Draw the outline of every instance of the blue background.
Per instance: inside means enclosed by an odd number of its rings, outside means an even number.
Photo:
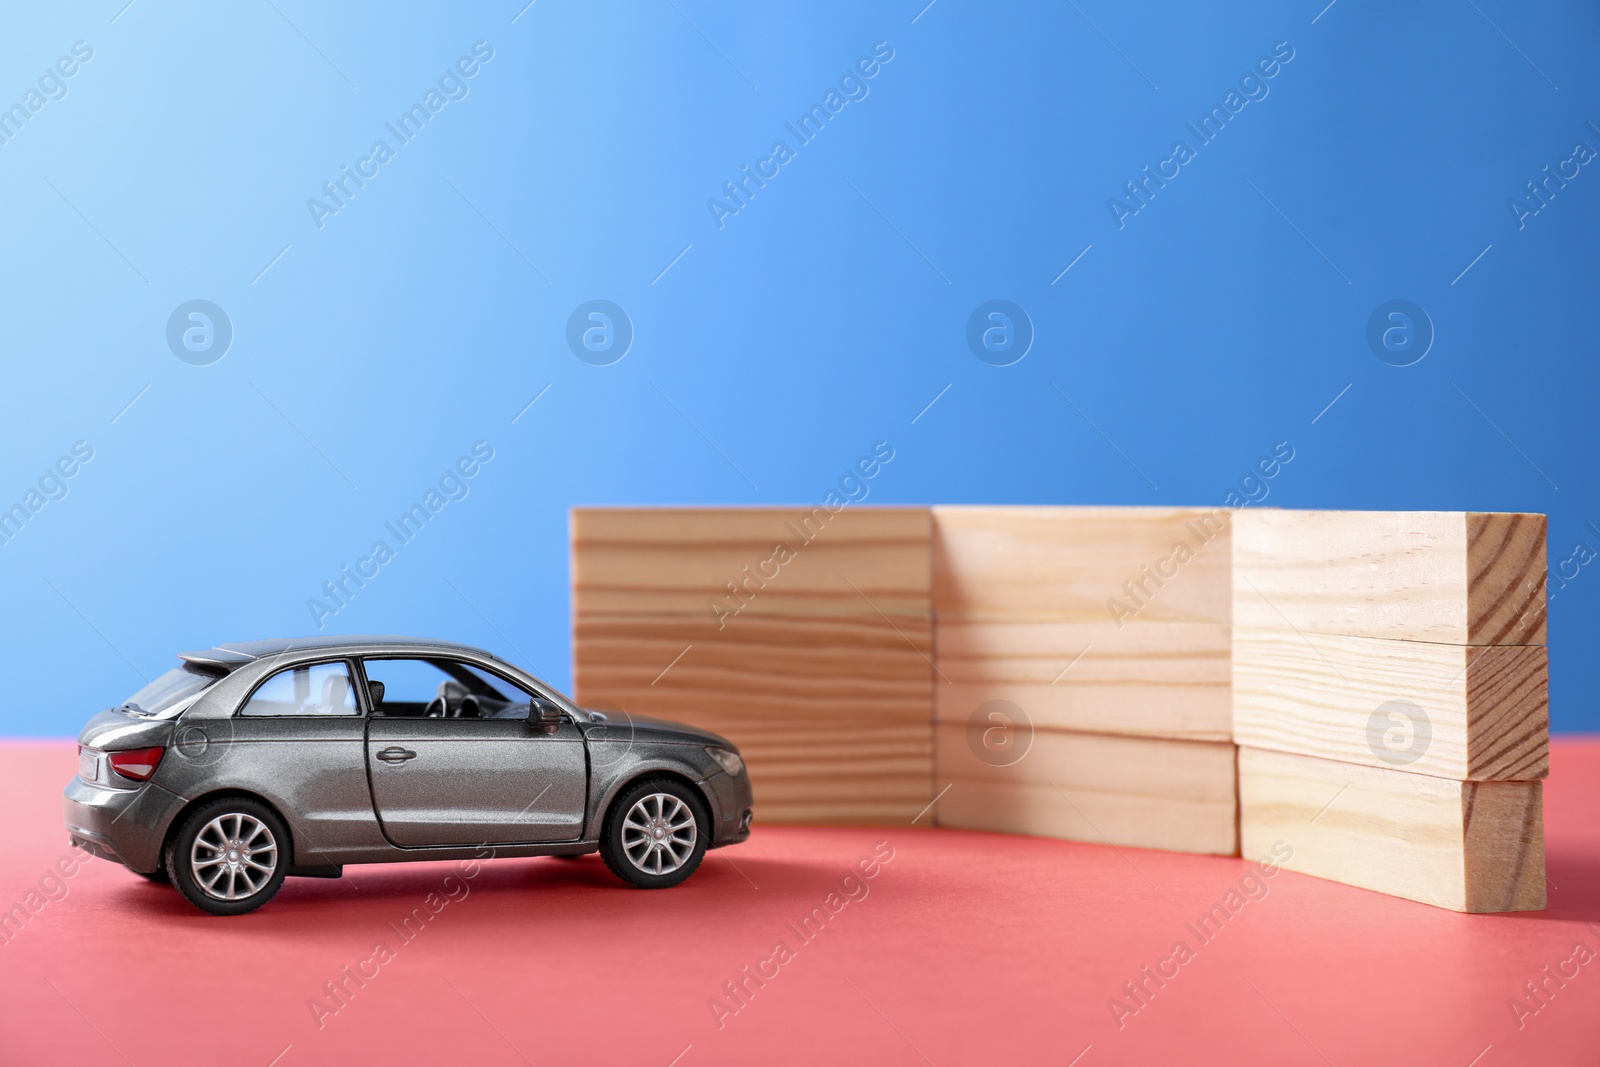
[[[0,423],[0,507],[10,507],[80,439],[95,455],[0,553],[0,641],[8,686],[1,733],[62,736],[197,645],[315,630],[307,604],[479,440],[495,458],[333,618],[328,632],[417,632],[479,643],[568,685],[567,508],[582,503],[817,503],[873,441],[889,440],[897,456],[871,484],[870,502],[1218,503],[1279,440],[1296,450],[1264,502],[1297,507],[1546,511],[1553,571],[1580,541],[1598,550],[1594,330],[1600,167],[1586,166],[1521,230],[1507,202],[1581,140],[1600,148],[1596,10],[1572,1],[1529,11],[1504,1],[1185,4],[935,2],[754,4],[684,0],[356,6],[280,0],[214,5],[111,1],[6,13],[0,31],[0,107],[17,101],[80,39],[95,55],[0,148],[4,418]],[[1553,727],[1596,730],[1598,565],[1552,587]],[[1295,58],[1121,230],[1106,203],[1177,140],[1281,40]],[[879,40],[895,57],[721,229],[706,202],[757,160]],[[996,297],[1024,307],[1037,335],[1025,359],[1004,368],[977,359],[964,340],[972,309]],[[1390,299],[1414,300],[1431,316],[1437,338],[1421,363],[1395,368],[1367,347],[1367,317]],[[578,359],[565,341],[568,315],[592,298],[623,306],[637,335],[624,360],[603,368]],[[168,349],[167,318],[194,298],[225,308],[235,337],[221,361],[194,367]],[[494,55],[408,145],[384,130],[480,40]],[[396,154],[320,229],[306,203],[382,138]]]

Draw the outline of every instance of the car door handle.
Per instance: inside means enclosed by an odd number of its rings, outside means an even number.
[[[399,746],[391,746],[376,753],[376,758],[386,763],[393,764],[401,764],[416,757],[417,753]]]

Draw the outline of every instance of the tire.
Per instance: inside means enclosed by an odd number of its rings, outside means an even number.
[[[240,915],[255,910],[273,897],[280,888],[291,860],[289,835],[281,818],[268,805],[244,797],[224,797],[197,807],[184,820],[166,848],[165,869],[173,885],[195,906],[213,915]],[[233,851],[227,847],[237,842],[241,847]]]
[[[608,870],[633,887],[649,889],[666,888],[680,884],[697,869],[709,844],[710,819],[702,799],[693,788],[671,779],[650,779],[632,785],[618,797],[609,810],[599,850]]]

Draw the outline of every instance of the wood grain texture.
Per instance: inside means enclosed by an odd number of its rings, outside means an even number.
[[[825,507],[701,508],[573,508],[570,529],[574,610],[589,613],[698,613],[714,619],[720,615],[857,614],[924,617],[929,613],[931,532],[928,508],[882,508],[851,505],[835,513]]]
[[[1357,512],[1248,510],[1236,516],[1233,527],[1233,619],[1238,626],[1472,645],[1544,644],[1546,637],[1545,586],[1545,516],[1536,514],[1436,512]]]
[[[935,612],[991,617],[1100,620],[1113,618],[1110,600],[1135,609],[1140,620],[1204,622],[1226,625],[1230,622],[1230,508],[935,506],[933,512],[933,598]]]
[[[1281,841],[1293,851],[1281,864],[1284,868],[1457,911],[1484,913],[1543,909],[1545,900],[1541,782],[1460,782],[1392,769],[1380,769],[1305,756],[1242,748],[1239,752],[1240,840],[1244,855],[1263,855]]]
[[[1546,553],[1547,517],[1541,514],[1493,513],[1466,513],[1468,577],[1467,620],[1468,644],[1543,644],[1547,641],[1546,580]]]
[[[936,661],[939,672],[933,692],[938,720],[962,722],[980,705],[992,700],[1007,700],[1023,708],[1036,726],[1102,733],[1222,741],[1231,739],[1230,629],[1220,624],[1131,620],[1120,628],[1108,620],[1049,621],[940,615],[935,618]]]
[[[1041,835],[1095,843],[1225,855],[1236,853],[1235,749],[1233,745],[1034,729],[1028,749],[1010,766],[994,766],[974,753],[985,749],[984,724],[941,722],[935,730],[936,785],[944,791],[934,808],[939,826]]]
[[[1465,831],[1466,911],[1480,913],[1545,909],[1547,903],[1543,843],[1542,782],[1462,783],[1463,820]]]
[[[574,616],[574,675],[577,700],[618,707],[632,714],[664,717],[713,730],[739,746],[750,769],[758,820],[776,823],[873,824],[908,822],[932,799],[931,619],[854,615],[748,615],[729,621],[721,631],[709,616],[698,614],[630,615],[583,613]]]
[[[1543,646],[1471,646],[1236,628],[1233,637],[1233,733],[1239,744],[1380,767],[1402,766],[1412,772],[1465,780],[1542,779],[1548,772],[1548,652]],[[1394,701],[1409,703],[1425,715],[1429,730],[1421,735],[1405,724],[1417,711],[1403,705],[1391,709],[1402,717],[1394,720],[1380,709]]]

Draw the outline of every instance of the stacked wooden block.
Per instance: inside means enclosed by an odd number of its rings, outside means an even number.
[[[1483,912],[1539,909],[1544,906],[1541,781],[1548,767],[1544,516],[1506,514],[1259,511],[1238,515],[1233,530],[1233,732],[1238,745],[1242,851],[1247,856],[1267,854],[1278,840],[1293,848],[1287,868],[1460,911]]]
[[[1222,854],[1236,852],[1235,753],[1231,738],[1229,684],[1230,612],[1228,511],[1197,508],[933,507],[935,785],[943,792],[936,809],[940,826],[1037,834],[1100,843]]]
[[[927,508],[574,508],[571,525],[575,689],[578,700],[639,715],[668,717],[717,731],[738,744],[751,771],[758,817],[764,823],[909,824],[932,800],[930,554],[929,512]]]

